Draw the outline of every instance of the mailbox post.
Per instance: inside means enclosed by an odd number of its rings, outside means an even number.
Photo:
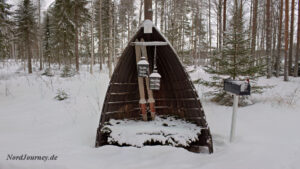
[[[225,79],[224,82],[224,90],[234,96],[233,107],[232,119],[231,126],[230,138],[230,142],[233,142],[234,140],[236,129],[236,125],[237,113],[239,96],[248,95],[250,95],[251,91],[251,88],[249,80],[245,81],[237,81],[230,79]]]

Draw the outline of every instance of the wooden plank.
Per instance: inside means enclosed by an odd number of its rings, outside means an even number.
[[[144,85],[144,81],[142,77],[138,77],[138,84],[139,88],[140,98],[139,102],[141,107],[143,120],[146,121],[147,121],[146,103],[145,94]],[[141,47],[139,46],[135,46],[136,59],[136,63],[138,63],[140,61],[141,57]],[[138,42],[138,39],[136,39],[136,42]]]
[[[171,107],[167,106],[155,106],[156,109],[171,109]]]
[[[177,100],[182,101],[200,101],[200,99],[198,98],[159,98],[161,99],[156,99],[156,101],[179,101]]]
[[[134,46],[144,46],[142,47],[149,46],[166,46],[169,44],[166,42],[158,41],[146,42],[142,42],[144,41],[140,42],[132,42],[131,45]]]
[[[135,103],[140,101],[138,100],[133,100],[129,101],[121,101],[111,102],[106,103],[108,104],[120,104],[131,103]]]
[[[139,85],[136,83],[112,83],[109,85]]]
[[[150,107],[151,117],[153,121],[155,118],[155,112],[156,114],[155,107],[155,100],[153,95],[153,91],[151,89],[150,91],[149,77],[144,78],[146,79],[146,84],[148,96],[148,102]],[[145,56],[146,59],[149,63],[147,52],[146,46],[142,46],[141,49],[142,47],[142,55]],[[141,39],[141,42],[145,43],[147,42],[144,42],[144,39]],[[147,71],[150,72],[150,70]],[[149,67],[148,69],[150,69]]]
[[[110,114],[124,113],[126,112],[124,111],[114,111],[110,112],[106,112],[105,114],[109,115]],[[128,111],[129,112],[138,111],[141,109],[139,108],[135,108]]]
[[[121,92],[119,93],[108,93],[111,95],[117,96],[115,95],[119,96],[124,95],[129,95],[136,94],[136,92]]]

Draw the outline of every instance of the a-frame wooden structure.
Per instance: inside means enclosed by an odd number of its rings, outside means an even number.
[[[140,95],[138,82],[137,69],[136,49],[132,42],[140,41],[151,42],[167,42],[167,45],[157,47],[157,63],[158,71],[161,75],[161,88],[157,91],[153,91],[153,95],[155,100],[155,105],[156,115],[163,116],[174,116],[196,124],[202,128],[198,140],[190,145],[187,149],[195,152],[199,151],[198,147],[208,147],[210,153],[213,153],[213,147],[211,134],[205,116],[203,108],[196,90],[189,76],[180,61],[178,56],[172,46],[168,41],[151,22],[150,20],[146,20],[128,44],[121,56],[112,76],[107,92],[103,106],[99,126],[97,130],[96,143],[96,147],[108,144],[107,139],[109,135],[102,133],[101,130],[106,122],[107,122],[111,119],[129,119],[142,120],[141,112],[141,108],[139,103],[140,99]],[[154,46],[148,46],[143,48],[146,52],[150,64],[150,68],[153,67]],[[144,33],[145,24],[149,29],[149,23],[153,33]],[[146,89],[146,84],[143,85]]]

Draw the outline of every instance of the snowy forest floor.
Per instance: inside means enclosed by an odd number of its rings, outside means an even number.
[[[24,73],[20,63],[10,62],[5,66],[0,65],[0,169],[96,169],[127,169],[135,169],[139,168],[148,169],[152,168],[161,169],[205,169],[298,169],[300,165],[299,159],[300,155],[300,78],[290,78],[290,82],[283,82],[283,78],[259,79],[258,83],[264,85],[270,85],[275,87],[266,90],[262,95],[255,94],[250,97],[254,104],[246,107],[239,108],[238,113],[236,142],[229,143],[232,107],[221,106],[209,101],[209,98],[203,95],[207,88],[196,84],[213,137],[214,149],[214,154],[197,154],[189,152],[182,148],[176,148],[168,146],[148,146],[141,148],[109,146],[94,148],[96,132],[100,116],[100,112],[109,81],[107,73],[95,71],[94,75],[88,74],[88,67],[81,66],[80,74],[69,78],[61,78],[57,70],[55,76],[51,77],[41,76],[40,72],[36,72],[31,75]],[[7,160],[9,154],[18,155],[26,154],[31,155],[58,156],[56,161],[33,161]],[[191,74],[192,79],[205,78],[210,77],[200,68]],[[58,90],[63,90],[69,95],[68,99],[61,101],[54,99]]]

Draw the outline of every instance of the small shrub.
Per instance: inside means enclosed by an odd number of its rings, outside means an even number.
[[[54,74],[52,70],[50,69],[52,68],[47,68],[44,72],[43,74],[42,72],[42,76],[46,76],[50,77],[54,76]]]
[[[55,97],[56,100],[61,101],[65,100],[69,98],[69,95],[62,89],[58,89],[57,91],[57,95]]]
[[[66,78],[67,77],[71,77],[75,75],[75,71],[70,67],[69,66],[65,66],[62,71],[61,76],[61,77]]]

